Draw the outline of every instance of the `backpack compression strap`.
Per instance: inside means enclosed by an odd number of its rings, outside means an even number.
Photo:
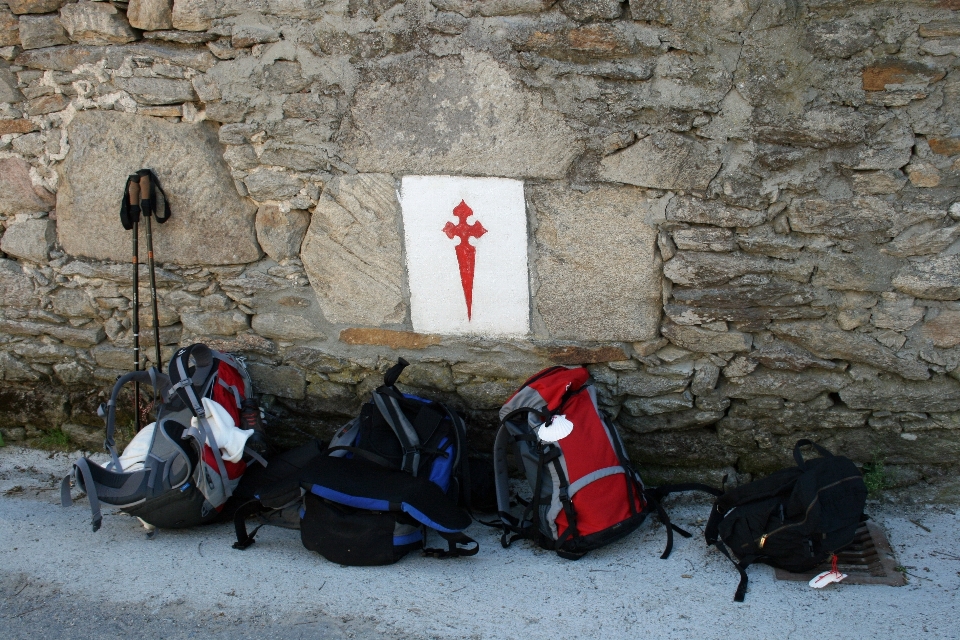
[[[667,536],[667,544],[660,559],[667,559],[672,551],[673,543],[673,533],[676,532],[686,538],[693,537],[690,533],[672,523],[662,504],[663,499],[673,493],[677,493],[693,491],[701,491],[717,497],[723,494],[722,490],[700,483],[679,483],[681,484],[665,485],[646,490],[644,494],[647,499],[656,509],[659,518],[666,528]]]

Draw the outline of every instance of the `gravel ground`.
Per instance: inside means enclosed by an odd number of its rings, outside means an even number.
[[[750,568],[750,590],[743,605],[731,602],[739,577],[726,558],[703,544],[702,536],[677,540],[672,557],[660,561],[665,530],[652,520],[626,539],[572,563],[521,542],[502,550],[496,531],[475,524],[470,532],[481,544],[480,554],[470,559],[439,560],[412,555],[391,567],[340,567],[303,548],[296,531],[262,528],[256,545],[243,552],[232,550],[232,526],[218,525],[183,531],[163,531],[151,541],[135,519],[106,508],[102,530],[91,533],[86,499],[66,510],[59,506],[58,482],[76,456],[9,447],[0,450],[0,627],[3,638],[115,638],[134,633],[149,638],[376,638],[520,638],[534,640],[562,637],[618,638],[637,636],[660,638],[806,638],[827,633],[834,638],[960,638],[960,515],[955,506],[870,504],[867,512],[885,529],[910,582],[906,587],[835,585],[815,591],[803,583],[775,581],[773,569],[760,565]],[[685,529],[700,531],[710,506],[684,498],[671,507],[672,516]]]

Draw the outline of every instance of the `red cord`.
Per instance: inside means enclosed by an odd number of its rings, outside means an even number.
[[[832,571],[835,573],[839,573],[838,568],[838,559],[835,553],[832,557]]]

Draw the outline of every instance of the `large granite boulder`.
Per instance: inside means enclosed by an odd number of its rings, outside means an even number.
[[[401,213],[393,177],[381,174],[359,174],[335,179],[328,185],[315,210],[301,248],[301,258],[325,317],[332,323],[376,325],[402,322],[407,312],[402,290],[403,266],[401,257],[400,222]]]
[[[345,144],[345,158],[363,172],[469,175],[528,178],[562,178],[582,148],[577,136],[560,115],[544,107],[538,96],[523,88],[488,54],[464,50],[462,57],[404,59],[386,69],[382,74],[364,81],[358,88],[353,109],[352,127]]]
[[[239,264],[252,262],[260,258],[262,253],[256,239],[255,224],[256,207],[237,193],[231,176],[223,160],[215,129],[207,123],[190,125],[113,111],[85,111],[78,114],[68,127],[70,150],[60,169],[61,184],[57,197],[58,233],[60,242],[67,253],[103,260],[129,261],[130,233],[123,229],[117,215],[118,201],[128,174],[147,166],[155,171],[170,201],[171,219],[163,225],[154,225],[155,253],[159,261],[195,265]]]
[[[642,190],[634,188],[601,187],[585,193],[551,185],[532,188],[532,198],[537,214],[536,244],[538,284],[535,303],[548,330],[553,338],[631,341],[642,341],[657,337],[661,310],[662,287],[660,273],[660,262],[655,253],[657,231],[646,221],[650,214],[663,206],[660,200],[646,196]]]

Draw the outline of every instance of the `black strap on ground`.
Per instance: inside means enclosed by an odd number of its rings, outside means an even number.
[[[252,532],[248,533],[246,529],[246,519],[261,512],[263,509],[259,500],[251,500],[239,506],[235,512],[234,521],[237,542],[233,543],[233,548],[239,550],[244,550],[255,543],[255,536],[259,529],[263,525],[258,525]]]
[[[748,560],[738,562],[734,559],[724,544],[719,539],[710,543],[720,550],[734,565],[737,569],[741,578],[735,593],[734,602],[743,602],[748,585],[748,577],[746,573],[746,568],[752,563]]]
[[[446,540],[448,544],[448,549],[446,550],[431,548],[424,548],[422,555],[437,558],[466,557],[476,555],[479,550],[479,544],[473,539],[463,533],[452,533],[438,532],[438,534]],[[467,545],[463,548],[461,545]]]

